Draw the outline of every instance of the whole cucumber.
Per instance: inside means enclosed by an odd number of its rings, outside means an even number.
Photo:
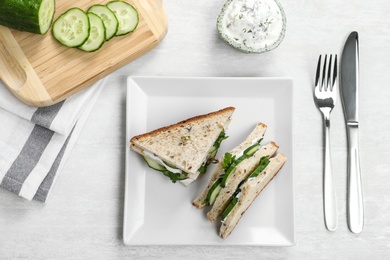
[[[49,29],[51,25],[55,11],[55,0],[0,0],[0,24],[8,27],[23,31],[26,31],[39,34],[45,34]]]

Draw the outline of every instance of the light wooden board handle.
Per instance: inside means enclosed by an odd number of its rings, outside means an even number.
[[[39,106],[45,106],[53,104],[53,102],[46,90],[37,74],[35,72],[27,58],[14,38],[10,30],[4,26],[0,26],[0,77],[4,84],[20,99],[24,102],[30,105],[38,105],[34,102],[28,102],[31,100],[40,100]]]

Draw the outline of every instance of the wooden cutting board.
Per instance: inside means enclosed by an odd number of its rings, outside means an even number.
[[[126,0],[138,10],[140,20],[136,30],[132,33],[124,36],[116,37],[105,43],[99,51],[87,53],[77,49],[63,46],[57,42],[51,34],[51,30],[44,35],[41,35],[10,29],[0,25],[0,77],[4,84],[11,90],[13,94],[26,104],[34,106],[46,106],[54,104],[81,90],[146,53],[159,44],[167,33],[167,19],[162,0]],[[88,0],[57,0],[54,19],[70,8],[76,6],[86,11],[92,4],[105,4],[111,0],[92,1]]]

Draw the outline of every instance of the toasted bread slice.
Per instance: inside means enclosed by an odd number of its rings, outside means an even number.
[[[266,145],[261,147],[254,155],[243,162],[237,166],[235,170],[229,178],[229,181],[225,187],[221,189],[213,205],[211,210],[207,213],[207,217],[212,223],[222,214],[224,210],[228,205],[230,201],[231,196],[236,190],[242,181],[243,181],[258,167],[260,159],[266,156],[270,157],[277,151],[278,147],[274,142],[271,142]]]
[[[265,133],[267,127],[266,125],[262,123],[258,123],[256,126],[245,140],[239,145],[230,151],[229,153],[233,155],[237,155],[247,148],[251,146],[252,145],[254,140],[257,140],[263,137]],[[209,181],[206,187],[202,193],[193,201],[193,205],[197,207],[199,209],[201,209],[207,205],[203,203],[207,196],[211,187],[224,172],[223,168],[222,167],[222,163],[224,160],[224,156],[223,156],[218,164],[209,180]]]
[[[268,166],[255,178],[250,178],[242,185],[241,189],[241,193],[239,199],[237,203],[223,221],[220,229],[219,234],[222,238],[227,238],[231,233],[238,223],[242,216],[257,197],[260,193],[276,175],[285,163],[287,159],[283,154],[279,153],[275,157],[270,159]]]
[[[222,131],[227,129],[231,120],[231,117],[235,109],[234,107],[229,107],[213,112],[208,114],[196,116],[169,126],[160,128],[150,132],[141,135],[135,136],[130,140],[130,148],[144,156],[146,152],[151,153],[170,165],[185,172],[189,178],[194,180],[200,175],[198,171],[207,158],[209,151],[213,146]],[[185,182],[187,185],[189,182]]]

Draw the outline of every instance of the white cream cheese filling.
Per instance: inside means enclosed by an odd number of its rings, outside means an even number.
[[[283,30],[283,17],[280,8],[274,0],[234,0],[227,8],[222,23],[224,33],[231,39],[234,39],[238,44],[243,45],[249,48],[260,49],[269,47],[277,42]]]

